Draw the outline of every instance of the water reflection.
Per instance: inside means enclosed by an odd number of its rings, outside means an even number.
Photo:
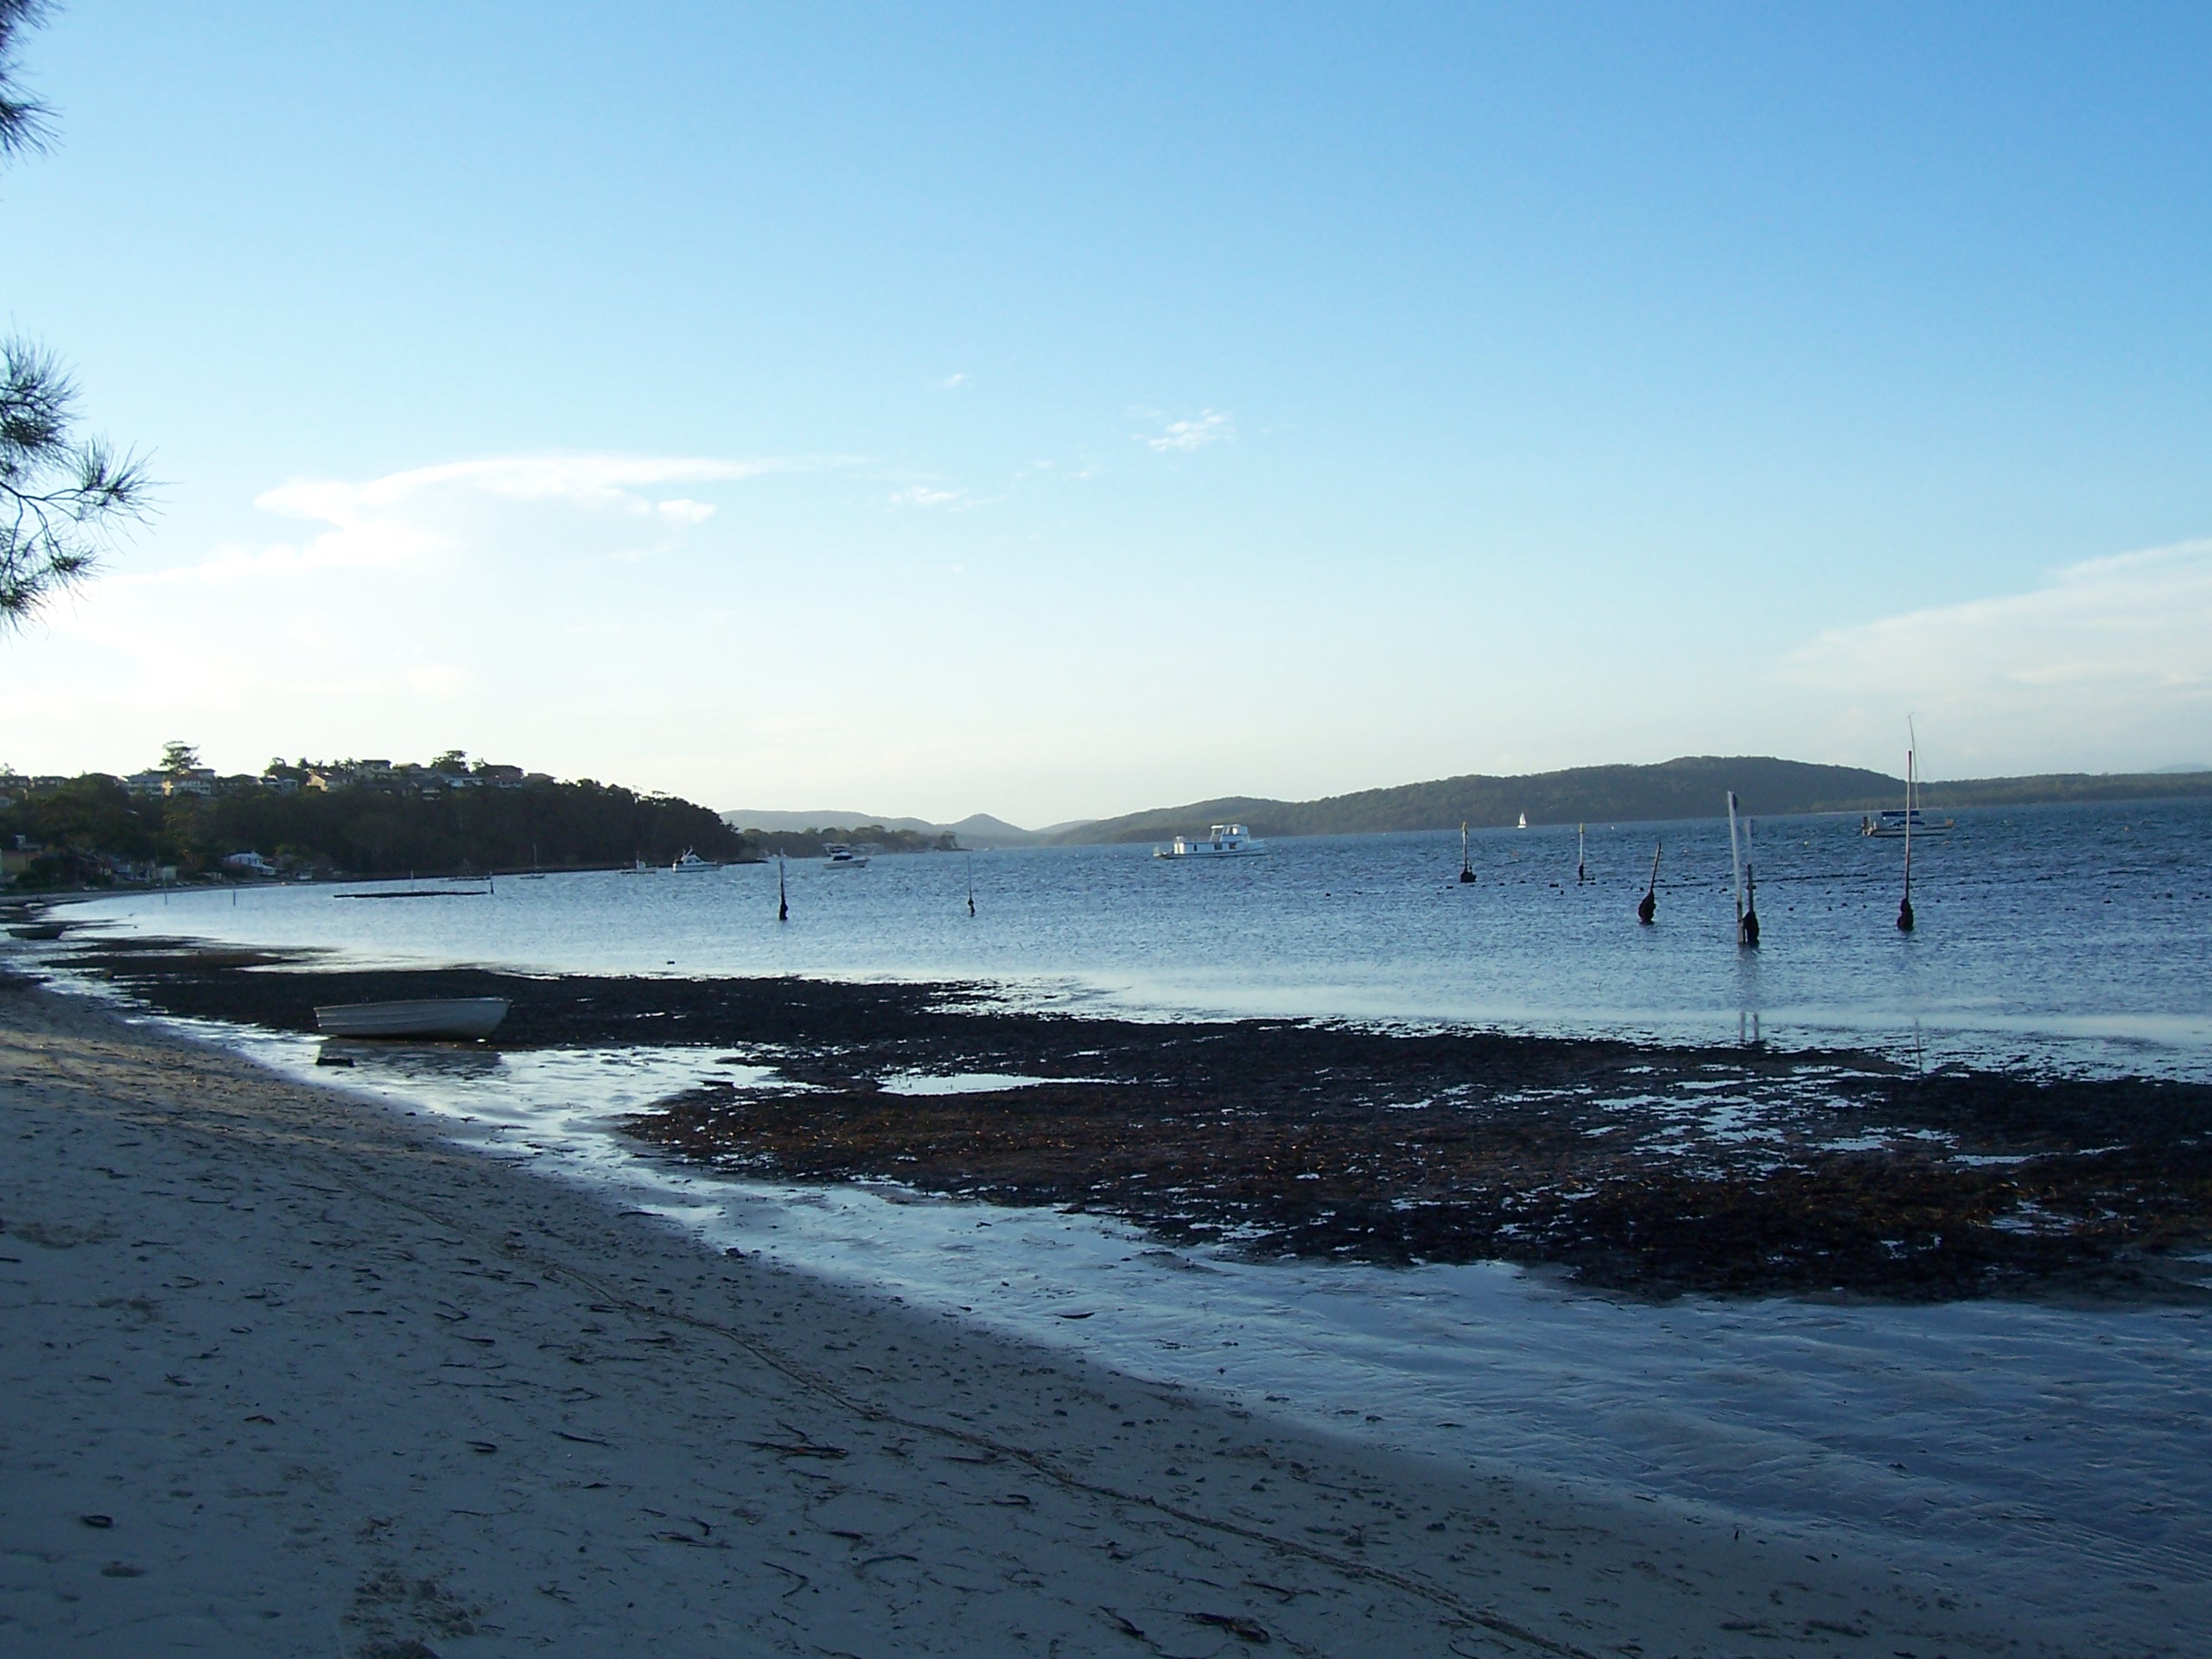
[[[500,1051],[477,1044],[447,1044],[365,1040],[340,1038],[322,1039],[315,1054],[318,1066],[352,1068],[370,1067],[404,1079],[453,1078],[485,1079],[506,1071],[506,1059]]]

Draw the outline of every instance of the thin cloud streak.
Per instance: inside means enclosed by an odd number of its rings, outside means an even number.
[[[794,463],[781,460],[735,461],[705,458],[666,458],[601,454],[479,458],[402,471],[362,484],[337,480],[298,480],[264,493],[256,505],[287,516],[343,524],[368,510],[391,507],[441,490],[457,489],[516,501],[563,500],[590,507],[617,507],[639,513],[652,512],[656,504],[634,492],[639,487],[664,484],[737,480],[789,469]]]
[[[921,485],[915,485],[893,493],[890,499],[894,505],[924,507],[957,507],[965,504],[968,493],[958,489],[944,490]]]
[[[1904,679],[1955,696],[2016,698],[2024,691],[2075,691],[2089,686],[2167,691],[2212,687],[2212,540],[2092,560],[2058,571],[2046,586],[2029,593],[1933,608],[1824,632],[1784,659],[1783,676],[1802,684],[1859,690]]]
[[[657,499],[637,492],[649,486],[741,480],[793,469],[804,463],[779,460],[739,461],[585,454],[477,459],[410,469],[363,482],[339,480],[296,480],[261,493],[253,505],[270,512],[331,527],[302,546],[280,543],[255,547],[225,543],[204,563],[159,570],[118,572],[101,585],[117,592],[140,586],[257,582],[335,569],[404,566],[461,549],[467,538],[441,520],[469,498],[497,503],[562,505],[653,521],[670,533],[703,523],[719,510],[716,505],[677,495]],[[641,557],[652,549],[627,549],[617,556]]]
[[[201,562],[161,570],[116,571],[51,619],[54,634],[99,652],[100,698],[121,709],[156,698],[179,717],[321,703],[345,697],[454,704],[479,696],[487,683],[518,683],[517,664],[489,679],[447,660],[423,660],[423,645],[449,631],[421,607],[426,591],[475,616],[494,595],[509,622],[537,621],[575,584],[545,581],[551,569],[671,551],[717,512],[716,504],[677,494],[657,498],[658,487],[747,480],[806,464],[781,461],[581,454],[474,459],[419,467],[365,480],[296,480],[255,498],[261,509],[322,526],[302,543],[220,543]],[[494,650],[480,634],[468,643],[479,653]]]
[[[2091,560],[2060,570],[2031,592],[1935,607],[1821,633],[1780,661],[1777,678],[1805,690],[1941,713],[1976,749],[2048,755],[2133,753],[2139,764],[2156,764],[2165,748],[2189,747],[2212,704],[2212,541],[2199,541]]]

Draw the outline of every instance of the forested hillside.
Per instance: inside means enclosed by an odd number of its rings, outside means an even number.
[[[612,866],[639,858],[664,864],[689,848],[718,861],[760,855],[713,811],[690,802],[592,782],[536,782],[512,788],[469,787],[429,796],[355,787],[282,793],[264,787],[207,795],[135,795],[113,776],[89,774],[18,795],[0,814],[0,846],[13,850],[18,887],[69,886],[119,879],[148,879],[158,868],[174,866],[181,878],[220,868],[227,855],[252,851],[283,871],[367,875]]]
[[[1686,757],[1656,765],[1592,766],[1515,777],[1471,775],[1300,802],[1226,797],[1087,823],[1053,838],[1064,842],[1147,841],[1204,831],[1211,822],[1241,821],[1257,836],[1455,829],[1465,821],[1478,827],[1510,825],[1524,812],[1530,824],[1660,821],[1720,816],[1728,790],[1737,792],[1746,812],[1764,816],[1827,811],[1866,811],[1902,804],[1903,780],[1877,772],[1761,757]],[[1923,799],[1930,809],[2177,797],[2212,792],[2212,773],[2076,774],[1959,781],[1924,786]]]

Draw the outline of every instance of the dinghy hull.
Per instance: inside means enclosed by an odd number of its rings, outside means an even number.
[[[327,1035],[358,1038],[482,1038],[489,1035],[501,1022],[511,1007],[507,999],[489,997],[412,1001],[316,1007],[315,1010],[317,1027]]]

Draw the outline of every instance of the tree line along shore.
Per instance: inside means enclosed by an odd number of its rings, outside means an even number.
[[[569,782],[450,753],[428,766],[375,762],[274,764],[260,776],[219,777],[182,746],[174,746],[162,767],[124,778],[102,773],[34,779],[0,773],[0,870],[12,891],[24,892],[213,879],[317,878],[625,868],[638,861],[665,865],[690,850],[713,862],[757,862],[775,856],[817,857],[826,842],[858,841],[886,852],[952,847],[952,839],[870,825],[775,833],[734,829],[711,810],[683,798],[584,779]]]

